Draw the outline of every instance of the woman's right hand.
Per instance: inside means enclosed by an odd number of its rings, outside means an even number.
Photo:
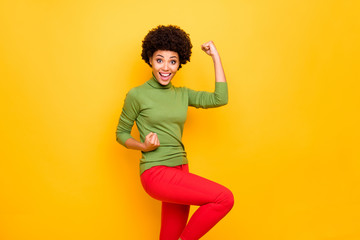
[[[143,144],[143,151],[146,152],[151,151],[157,149],[160,145],[160,143],[158,137],[156,133],[150,132],[145,138],[145,140]]]

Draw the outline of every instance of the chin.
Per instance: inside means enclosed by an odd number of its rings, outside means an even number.
[[[172,80],[164,81],[160,80],[162,81],[158,81],[161,85],[165,86],[169,84],[171,81]]]
[[[172,76],[170,79],[166,80],[161,79],[161,76],[157,76],[157,80],[161,85],[165,86],[169,84],[171,82],[172,78]]]

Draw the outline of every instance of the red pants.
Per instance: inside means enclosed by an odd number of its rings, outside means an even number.
[[[160,166],[152,167],[141,174],[141,181],[145,191],[152,197],[158,200],[162,201],[162,212],[161,223],[160,240],[177,240],[181,237],[181,240],[197,240],[205,234],[230,211],[233,206],[234,202],[233,194],[230,190],[219,184],[188,172],[188,164],[174,167]],[[196,205],[200,206],[187,223],[190,205]]]

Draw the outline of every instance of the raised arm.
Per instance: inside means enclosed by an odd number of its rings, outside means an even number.
[[[214,65],[215,73],[215,91],[213,92],[200,91],[196,91],[188,89],[189,102],[189,106],[193,106],[197,108],[210,108],[217,107],[225,105],[228,101],[228,90],[224,71],[222,65],[221,61],[220,56],[213,42],[210,41],[201,45],[202,50],[207,54],[212,57]]]
[[[220,56],[213,42],[214,41],[209,41],[209,42],[202,44],[201,49],[210,56],[212,57],[214,63],[215,75],[215,81],[218,82],[226,82],[226,79],[224,71],[222,65],[221,61]]]

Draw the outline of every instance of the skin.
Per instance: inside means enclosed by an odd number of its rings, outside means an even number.
[[[153,56],[149,58],[149,61],[152,67],[152,71],[158,82],[162,85],[168,85],[178,70],[179,66],[179,57],[177,52],[164,50],[158,50],[154,52]],[[167,77],[165,76],[170,75]]]
[[[149,58],[153,73],[157,80],[161,85],[165,85],[169,84],[175,75],[178,70],[179,64],[179,57],[177,52],[170,51],[166,50],[158,50],[154,52],[153,56]],[[221,61],[220,56],[212,40],[201,45],[201,49],[208,55],[211,56],[214,64],[215,74],[215,82],[226,82],[225,74],[222,65]],[[139,150],[145,152],[152,151],[158,148],[160,144],[158,137],[156,133],[151,132],[145,137],[145,141],[143,143],[138,141],[133,138],[129,138],[125,143],[126,147],[130,149]]]

